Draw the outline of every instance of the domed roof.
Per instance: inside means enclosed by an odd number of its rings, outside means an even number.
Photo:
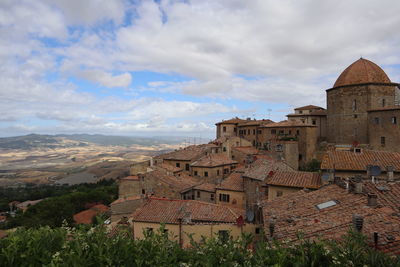
[[[386,74],[379,66],[372,62],[365,59],[361,58],[356,61],[346,68],[340,75],[336,81],[333,87],[337,87],[346,85],[350,85],[370,83],[391,83],[390,79]]]

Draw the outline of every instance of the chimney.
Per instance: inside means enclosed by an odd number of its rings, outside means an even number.
[[[386,171],[387,169],[388,182],[394,182],[394,167],[392,166],[387,166]]]
[[[377,195],[373,193],[369,193],[368,196],[368,206],[372,207],[376,207],[378,203],[377,200]]]
[[[359,232],[361,232],[363,226],[363,222],[364,222],[363,216],[355,214],[353,214],[352,219],[353,225],[355,229]]]
[[[362,193],[363,192],[363,188],[362,177],[358,175],[354,177],[354,192],[358,194]]]

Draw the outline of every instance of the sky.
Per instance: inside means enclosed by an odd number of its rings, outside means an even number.
[[[0,137],[29,134],[81,133],[138,136],[176,136],[211,137],[215,135],[215,122],[234,117],[281,120],[296,107],[310,104],[326,107],[325,90],[332,87],[339,74],[349,65],[361,57],[371,60],[383,68],[393,82],[400,82],[400,0],[338,0],[332,1],[290,0],[155,0],[0,0]]]

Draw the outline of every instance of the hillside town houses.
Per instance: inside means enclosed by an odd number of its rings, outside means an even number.
[[[131,175],[119,180],[119,199],[111,203],[111,219],[113,224],[123,220],[132,227],[135,238],[142,238],[145,231],[155,231],[163,223],[165,228],[183,247],[190,246],[189,235],[196,240],[206,237],[237,238],[243,233],[251,233],[254,237],[296,242],[296,233],[301,232],[308,238],[323,238],[338,239],[352,227],[366,235],[372,247],[394,254],[400,254],[400,125],[400,85],[392,82],[382,69],[371,61],[361,58],[344,70],[331,88],[326,90],[327,108],[311,105],[295,108],[293,113],[287,115],[287,120],[275,122],[268,119],[234,118],[216,122],[216,139],[207,144],[193,145],[154,157],[148,161],[132,164]]]

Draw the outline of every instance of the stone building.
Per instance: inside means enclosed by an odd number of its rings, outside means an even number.
[[[384,71],[376,64],[368,60],[361,58],[345,69],[340,75],[332,88],[327,90],[327,142],[337,144],[370,144],[370,136],[369,125],[371,122],[369,116],[368,111],[389,107],[393,107],[399,104],[400,89],[398,83],[392,83]],[[390,119],[384,123],[391,124]],[[400,139],[397,137],[398,143],[400,145]]]
[[[260,127],[262,139],[260,140],[266,150],[271,150],[270,144],[279,141],[298,141],[298,162],[300,166],[312,160],[315,156],[315,152],[317,149],[318,133],[316,125],[308,124],[300,122],[294,121],[281,121],[283,122],[273,123]]]
[[[244,232],[258,236],[261,231],[255,224],[247,223],[245,216],[245,210],[231,207],[193,200],[185,200],[150,198],[133,213],[129,219],[132,224],[134,239],[143,239],[145,231],[156,232],[163,223],[169,238],[175,240],[183,247],[189,247],[192,238],[195,242],[200,242],[202,238],[219,237],[223,240],[231,237],[235,239],[240,237]]]
[[[317,132],[318,142],[325,141],[327,135],[326,131],[327,125],[327,118],[326,120],[327,113],[324,108],[312,105],[307,105],[299,108],[295,108],[295,113],[289,114],[287,116],[289,121],[294,121],[317,126]]]
[[[216,203],[221,205],[225,205],[245,209],[246,200],[244,190],[243,176],[242,178],[243,171],[236,171],[232,173],[218,185],[216,187]]]
[[[181,199],[186,200],[194,200],[207,202],[214,203],[216,202],[215,198],[216,192],[216,185],[212,183],[208,183],[204,182],[204,183],[199,184],[185,189],[181,191]]]
[[[268,190],[268,200],[272,200],[278,197],[282,197],[305,188],[307,189],[314,190],[319,189],[322,185],[321,174],[316,172],[305,172],[295,171],[297,172],[289,171],[277,171],[268,178],[266,183]]]
[[[216,123],[216,131],[217,129],[216,135],[217,139],[221,137],[228,137],[237,136],[237,127],[238,123],[246,121],[237,117],[229,120],[226,120]]]
[[[209,154],[204,156],[190,165],[191,172],[191,176],[213,183],[218,183],[225,178],[233,171],[239,162],[232,160],[223,154]]]
[[[368,110],[368,122],[369,144],[372,149],[377,150],[391,151],[396,152],[400,152],[400,106],[394,106],[388,107]]]

